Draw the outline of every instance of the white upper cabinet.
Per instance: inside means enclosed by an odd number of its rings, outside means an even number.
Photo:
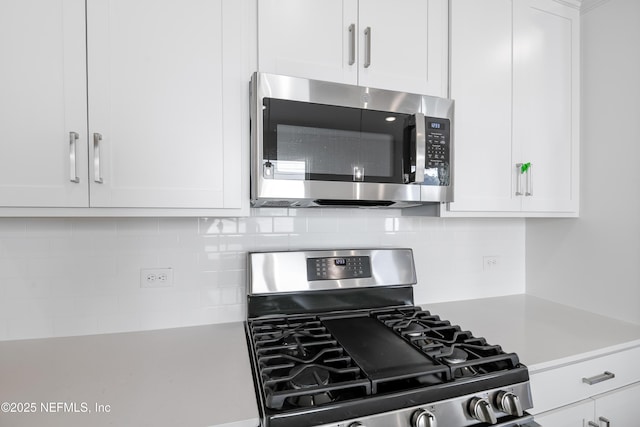
[[[441,0],[258,0],[259,37],[259,71],[322,80],[439,96],[447,96],[448,64],[448,1]]]
[[[531,163],[529,196],[522,198],[523,212],[554,212],[565,213],[578,212],[579,148],[579,11],[551,0],[513,1],[514,31],[513,85],[514,89],[513,118],[513,140],[520,147],[522,161]]]
[[[255,22],[246,0],[88,0],[84,0],[34,1],[3,0],[0,4],[0,51],[4,58],[13,58],[0,68],[2,123],[0,127],[0,203],[5,207],[84,207],[89,209],[70,211],[40,210],[20,213],[27,215],[61,214],[84,215],[150,215],[241,214],[248,211],[247,171],[243,157],[249,154],[244,146],[248,140],[248,81],[251,74],[246,46],[252,46],[244,31]],[[6,215],[15,212],[8,209],[0,213]]]
[[[579,143],[579,10],[552,0],[488,0],[481,2],[470,0],[452,1],[451,40],[451,97],[456,101],[455,144],[455,201],[447,206],[444,216],[573,216],[578,215]]]
[[[520,198],[514,196],[512,161],[513,157],[512,146],[512,46],[511,42],[512,26],[511,0],[456,0],[452,2],[451,63],[451,96],[455,101],[454,143],[455,147],[454,170],[454,203],[450,204],[450,210],[457,212],[490,211],[520,211]]]
[[[150,207],[205,208],[240,207],[241,160],[238,151],[241,145],[238,120],[241,94],[237,89],[225,91],[224,78],[242,72],[236,62],[225,57],[225,33],[223,15],[225,7],[233,7],[233,2],[202,0],[90,0],[87,11],[88,33],[89,114],[91,207]],[[235,127],[236,132],[224,134],[225,122]],[[227,205],[226,194],[235,196]],[[231,81],[226,87],[234,87]]]
[[[1,0],[0,5],[0,97],[0,207],[16,206],[21,207],[44,206],[50,207],[73,206],[88,206],[86,157],[87,158],[86,78],[84,0],[29,0]]]

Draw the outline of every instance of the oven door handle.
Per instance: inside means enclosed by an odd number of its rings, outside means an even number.
[[[422,184],[424,181],[424,175],[426,163],[426,133],[425,116],[421,113],[417,113],[413,115],[415,122],[415,126],[416,140],[414,157],[415,161],[415,174],[413,182],[417,184]]]

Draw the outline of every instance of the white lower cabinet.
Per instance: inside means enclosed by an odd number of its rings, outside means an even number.
[[[640,425],[640,382],[635,384],[595,397],[595,416],[594,421],[598,427],[632,427]]]
[[[640,383],[636,383],[629,386],[614,390],[610,392],[560,408],[536,415],[535,420],[543,427],[634,427],[640,424]]]
[[[590,399],[564,407],[543,413],[535,416],[535,421],[543,427],[585,427],[589,421],[593,419],[594,411],[594,402]]]
[[[533,411],[536,415],[536,422],[545,427],[634,427],[640,424],[640,365],[636,363],[640,355],[640,346],[603,356],[531,374],[531,384],[534,406]]]

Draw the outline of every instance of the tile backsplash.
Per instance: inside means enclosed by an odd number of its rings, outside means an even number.
[[[402,216],[399,210],[326,209],[317,210],[260,209],[247,218],[0,218],[0,340],[7,340],[145,330],[244,320],[245,314],[245,265],[247,251],[361,247],[409,247],[414,250],[418,279],[414,292],[417,304],[522,293],[525,289],[525,227],[523,219],[445,219]],[[141,288],[140,268],[173,268],[173,286],[160,288]],[[484,256],[496,257],[497,265],[485,269]]]

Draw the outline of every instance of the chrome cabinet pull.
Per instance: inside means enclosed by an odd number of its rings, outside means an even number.
[[[366,27],[364,31],[365,41],[365,48],[364,65],[363,63],[364,68],[368,68],[371,64],[371,29],[370,27]]]
[[[527,174],[527,189],[525,193],[525,196],[533,196],[533,186],[532,167],[532,163],[527,164],[529,165],[526,172]]]
[[[587,378],[582,378],[582,382],[588,384],[588,385],[592,385],[615,378],[615,374],[612,373],[608,371],[606,371],[602,374]]]
[[[599,417],[599,427],[610,427],[611,425],[611,424],[610,420],[604,417]]]
[[[76,132],[70,132],[69,135],[69,178],[71,182],[76,183],[80,182],[77,172],[76,156],[77,154],[77,141],[80,135]]]
[[[355,24],[352,23],[348,28],[349,38],[349,58],[348,65],[354,65],[355,63],[355,44],[356,40],[355,28]]]
[[[589,421],[587,425],[589,426],[587,427],[600,427],[599,425],[592,421]]]
[[[421,112],[414,114],[416,138],[415,157],[416,166],[414,183],[421,184],[424,182],[424,175],[426,163],[426,132],[425,117]]]
[[[516,190],[515,195],[517,196],[521,196],[523,195],[522,188],[522,174],[521,170],[523,165],[523,163],[518,163],[516,164],[517,176]]]
[[[102,184],[103,180],[101,175],[100,154],[100,146],[102,139],[102,135],[99,133],[93,133],[94,157],[94,182]]]

